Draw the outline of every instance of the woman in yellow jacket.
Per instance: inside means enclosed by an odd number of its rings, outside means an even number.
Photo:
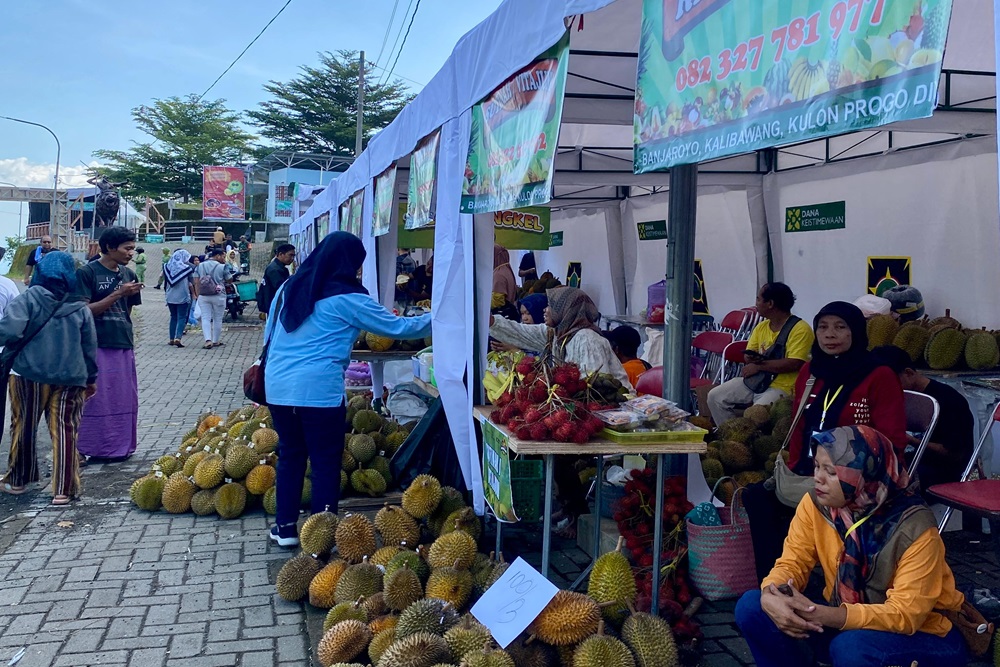
[[[954,667],[967,664],[968,656],[963,637],[939,611],[959,610],[964,599],[945,560],[945,547],[937,531],[933,513],[909,487],[909,476],[900,464],[888,439],[868,426],[850,426],[815,434],[811,442],[815,450],[815,494],[806,495],[798,506],[783,551],[761,588],[744,594],[736,608],[736,619],[759,667],[783,665],[810,665],[827,651],[834,667],[879,667],[917,663],[922,667]],[[825,583],[822,602],[814,603],[801,593],[817,563],[822,567]]]

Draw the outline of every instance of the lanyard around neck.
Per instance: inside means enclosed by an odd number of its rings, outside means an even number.
[[[826,393],[826,396],[823,401],[823,409],[821,414],[821,418],[818,430],[823,432],[825,425],[825,421],[828,411],[832,406],[839,396],[843,389],[843,384],[834,392],[831,398],[829,388]]]

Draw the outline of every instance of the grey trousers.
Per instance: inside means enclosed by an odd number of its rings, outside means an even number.
[[[707,398],[712,418],[717,426],[728,420],[741,415],[744,409],[753,404],[769,405],[789,395],[780,389],[770,388],[763,392],[756,394],[747,388],[741,376],[728,381],[710,391]]]

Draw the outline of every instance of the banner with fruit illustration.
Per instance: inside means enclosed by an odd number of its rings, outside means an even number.
[[[929,117],[936,107],[938,84],[953,0],[657,0],[644,0],[634,118],[634,172],[644,173],[795,142],[873,128],[898,121]]]
[[[323,240],[330,233],[330,212],[326,212],[315,218],[314,225],[317,243]]]
[[[462,213],[481,213],[543,204],[551,200],[553,166],[558,140],[569,55],[569,33],[562,40],[527,66],[514,74],[472,109],[470,145],[463,186],[461,209]]]
[[[389,233],[391,226],[392,207],[395,200],[395,189],[397,173],[397,166],[394,164],[374,179],[374,203],[372,237],[378,237]]]
[[[437,162],[440,143],[440,130],[436,130],[419,142],[411,155],[407,205],[405,224],[406,229],[417,229],[434,224],[437,186]]]
[[[203,218],[207,220],[245,220],[245,175],[242,169],[237,167],[203,166]]]
[[[512,493],[508,443],[508,436],[488,420],[481,421],[483,436],[483,483],[485,499],[497,519],[504,522],[516,522],[520,520],[514,510]]]

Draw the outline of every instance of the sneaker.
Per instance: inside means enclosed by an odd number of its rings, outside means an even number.
[[[269,539],[274,542],[279,546],[286,547],[295,547],[299,546],[299,540],[297,533],[296,526],[293,524],[288,526],[282,526],[274,525],[269,532]]]

